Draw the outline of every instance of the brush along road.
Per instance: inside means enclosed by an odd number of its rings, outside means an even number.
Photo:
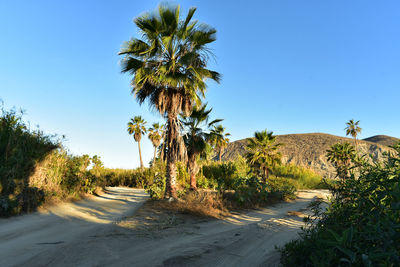
[[[279,203],[266,208],[235,214],[222,220],[202,218],[190,215],[157,210],[149,202],[139,209],[148,197],[143,190],[123,188],[107,188],[102,196],[88,199],[78,202],[61,204],[33,214],[0,220],[0,266],[151,266],[252,266],[267,265],[276,266],[279,261],[279,254],[275,249],[275,245],[281,246],[290,240],[295,239],[303,223],[302,218],[307,211],[308,204],[317,197],[326,197],[328,193],[324,190],[312,190],[300,191],[297,200],[287,203]]]

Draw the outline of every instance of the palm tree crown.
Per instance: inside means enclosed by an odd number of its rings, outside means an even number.
[[[127,130],[129,134],[134,135],[134,138],[136,142],[140,142],[142,135],[146,133],[147,129],[146,131],[145,125],[147,122],[140,116],[135,116],[129,123],[128,121],[128,126]]]
[[[159,124],[160,123],[153,123],[151,127],[148,130],[148,136],[154,147],[158,147],[160,145],[162,137],[162,130],[164,126]]]
[[[225,128],[221,125],[216,125],[218,126],[214,126],[211,132],[211,138],[210,143],[215,147],[218,152],[219,156],[219,161],[221,161],[223,151],[227,146],[228,145],[230,140],[229,140],[228,136],[230,136],[230,133],[225,133],[226,128]]]
[[[153,162],[155,161],[156,157],[157,148],[160,146],[161,141],[163,137],[163,131],[164,125],[160,125],[159,123],[153,123],[151,127],[148,130],[148,137],[152,143],[154,147],[154,153]]]
[[[146,129],[145,127],[146,121],[140,116],[136,116],[129,122],[128,123],[128,127],[127,129],[128,133],[132,135],[133,133],[134,139],[137,143],[138,142],[139,155],[140,159],[140,166],[143,171],[144,166],[142,158],[141,151],[140,143],[142,135],[146,133]]]
[[[354,138],[355,142],[355,146],[357,147],[357,136],[360,132],[361,134],[362,128],[358,126],[360,121],[355,122],[354,119],[352,119],[348,122],[346,123],[347,127],[345,128],[346,132],[346,135],[350,135]]]
[[[145,14],[135,19],[135,23],[143,36],[143,40],[133,39],[126,43],[119,54],[124,56],[122,63],[122,72],[128,72],[135,76],[132,81],[132,92],[140,103],[149,100],[154,107],[162,114],[177,115],[182,112],[189,113],[193,103],[200,103],[200,97],[204,97],[206,86],[205,79],[210,78],[216,81],[220,79],[219,73],[207,69],[206,65],[210,52],[206,45],[214,41],[216,30],[204,24],[199,24],[195,21],[191,21],[196,9],[191,7],[184,21],[180,21],[180,6],[172,7],[160,6],[157,14]]]
[[[206,110],[206,104],[205,104],[197,108],[198,107],[194,107],[192,111],[190,116],[186,117],[182,117],[181,121],[183,128],[183,137],[187,150],[188,161],[187,164],[190,176],[190,183],[191,189],[196,189],[196,176],[199,169],[196,161],[199,156],[204,153],[207,147],[207,143],[212,137],[212,133],[208,132],[214,124],[223,121],[219,119],[208,122],[209,118],[209,114],[211,113],[212,109]]]
[[[188,154],[196,154],[201,152],[205,149],[207,142],[211,139],[213,135],[208,130],[217,123],[223,120],[220,119],[214,120],[212,122],[208,122],[209,118],[209,114],[211,113],[212,109],[206,110],[206,104],[199,107],[194,107],[192,111],[190,116],[182,117],[181,122],[183,126],[184,134],[183,132],[184,139]]]
[[[205,68],[211,51],[206,46],[215,40],[216,30],[205,24],[200,24],[196,21],[191,21],[196,9],[190,9],[185,19],[180,20],[180,6],[170,7],[161,4],[156,13],[147,13],[133,20],[141,33],[142,39],[134,39],[125,43],[119,54],[123,56],[122,65],[122,72],[133,74],[132,85],[132,92],[140,104],[148,100],[151,106],[167,118],[166,136],[167,166],[166,197],[176,197],[176,163],[182,151],[183,141],[179,134],[179,128],[178,115],[182,113],[188,115],[194,105],[199,105],[205,93],[207,79],[212,79],[218,82],[220,78],[219,73]]]
[[[276,136],[273,136],[273,132],[269,132],[266,130],[258,132],[256,131],[253,138],[247,138],[248,143],[246,149],[247,150],[246,157],[249,164],[256,168],[260,169],[263,171],[262,175],[265,183],[269,176],[269,170],[275,165],[281,163],[281,153],[277,150],[282,144],[276,142]]]

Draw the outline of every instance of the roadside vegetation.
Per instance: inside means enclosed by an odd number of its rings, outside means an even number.
[[[61,140],[54,136],[47,135],[38,129],[32,130],[22,119],[22,112],[2,109],[0,119],[0,216],[10,216],[33,211],[46,202],[69,199],[78,199],[83,194],[89,193],[93,194],[97,188],[108,184],[103,178],[104,169],[100,158],[96,156],[91,157],[87,155],[77,156],[69,154],[62,146]]]
[[[170,206],[185,202],[187,207],[196,196],[200,204],[205,199],[215,198],[214,202],[227,201],[236,205],[254,207],[275,200],[294,198],[297,188],[302,188],[322,186],[322,179],[310,171],[290,166],[282,166],[278,149],[281,144],[277,144],[272,132],[263,131],[255,133],[255,137],[248,140],[248,152],[245,159],[241,158],[230,162],[221,162],[224,151],[228,144],[230,134],[221,123],[222,119],[210,119],[211,108],[206,108],[205,95],[208,80],[219,82],[221,74],[207,68],[209,59],[212,55],[209,45],[216,40],[216,30],[208,25],[192,19],[197,9],[192,7],[182,19],[179,5],[160,4],[156,10],[137,17],[134,22],[141,34],[141,39],[133,38],[124,44],[120,52],[122,59],[122,72],[132,75],[132,93],[140,104],[146,102],[159,113],[165,121],[163,133],[157,141],[159,157],[154,156],[150,170],[144,170],[146,180],[140,178],[140,182],[153,199],[160,200],[167,199]],[[206,197],[198,192],[198,189],[211,189],[215,191]],[[145,133],[144,120],[141,120],[140,130],[130,132]],[[129,179],[135,186],[139,183],[134,179],[124,178],[124,186]],[[140,173],[133,174],[142,177]],[[141,139],[135,137],[136,142]],[[156,144],[153,142],[157,154]],[[216,163],[213,159],[219,159]]]
[[[150,168],[124,169],[114,169],[104,168],[103,164],[98,156],[91,157],[87,155],[78,156],[69,154],[63,147],[61,141],[55,136],[49,136],[38,130],[31,130],[22,118],[22,114],[13,110],[3,110],[0,119],[0,151],[2,156],[0,160],[0,216],[9,216],[36,210],[40,205],[55,201],[70,199],[78,199],[85,194],[96,194],[97,190],[105,186],[123,186],[145,188],[152,198],[160,200],[165,199],[165,191],[167,171],[167,163],[161,158],[164,145],[162,141],[163,133],[157,133],[155,137],[150,135],[158,146],[156,161],[152,160]],[[251,166],[245,158],[239,156],[236,160],[223,162],[217,161],[219,149],[211,145],[212,139],[207,137],[208,143],[204,138],[199,154],[194,157],[194,163],[180,161],[176,163],[176,178],[177,196],[182,200],[179,205],[183,206],[182,201],[192,202],[188,207],[193,207],[196,198],[198,207],[206,208],[214,205],[219,211],[213,214],[222,214],[230,207],[254,207],[275,199],[290,199],[294,197],[295,190],[299,188],[318,188],[324,186],[322,178],[310,170],[302,167],[291,165],[275,165],[271,168],[269,180],[265,184],[259,176],[259,171]],[[193,175],[193,168],[191,164],[195,164],[197,172]],[[195,192],[189,193],[190,189],[196,189],[203,192]],[[193,212],[199,213],[199,209],[193,208]]]
[[[375,161],[372,156],[358,155],[354,146],[349,143],[339,143],[334,145],[327,152],[328,160],[332,162],[335,167],[338,180],[330,185],[332,196],[327,209],[323,208],[322,201],[316,201],[312,206],[314,214],[306,219],[307,225],[300,234],[300,239],[289,242],[281,250],[281,263],[285,266],[400,266],[400,260],[400,143],[392,147],[395,151],[386,153],[383,161]],[[354,125],[358,127],[358,122]]]

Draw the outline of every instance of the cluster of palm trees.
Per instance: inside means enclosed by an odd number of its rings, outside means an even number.
[[[142,158],[140,140],[141,142],[142,135],[148,132],[148,138],[152,143],[154,147],[154,153],[153,162],[156,158],[156,154],[158,147],[159,147],[164,134],[164,126],[157,123],[153,123],[152,127],[146,129],[145,125],[147,122],[140,116],[136,116],[128,122],[127,129],[128,133],[134,136],[134,140],[138,143],[139,156],[140,160],[140,167],[143,171],[144,167]]]
[[[343,180],[349,178],[352,170],[358,165],[362,163],[363,157],[359,157],[357,153],[357,136],[361,133],[362,129],[359,125],[359,121],[355,121],[353,118],[346,123],[346,135],[351,135],[354,139],[354,146],[347,142],[343,143],[338,143],[331,146],[331,147],[327,152],[327,159],[333,164],[336,169],[337,176]]]
[[[127,130],[129,134],[133,135],[134,139],[138,144],[139,155],[140,161],[140,167],[143,171],[144,167],[141,151],[141,147],[140,143],[142,135],[148,132],[148,139],[153,143],[154,151],[153,162],[156,160],[157,150],[160,146],[162,140],[165,133],[164,129],[164,125],[160,125],[159,123],[153,123],[151,127],[147,129],[145,125],[147,122],[140,116],[136,116],[130,120],[127,125]]]
[[[198,107],[204,98],[207,86],[205,80],[210,79],[219,82],[220,74],[207,68],[207,63],[210,55],[210,51],[207,45],[215,41],[216,30],[208,25],[199,23],[192,19],[197,8],[191,8],[184,19],[180,20],[180,6],[174,6],[160,5],[157,12],[143,14],[134,20],[142,38],[134,38],[125,43],[119,54],[123,56],[122,63],[122,72],[133,75],[132,83],[132,93],[140,104],[146,101],[166,119],[165,136],[167,165],[166,196],[176,198],[176,163],[180,158],[184,141],[180,133],[180,124],[179,115],[189,116],[194,106]]]
[[[149,130],[149,137],[155,148],[155,153],[162,140],[163,146],[162,151],[167,163],[166,191],[164,196],[176,198],[176,162],[187,157],[188,167],[192,177],[198,170],[196,159],[208,146],[204,144],[212,145],[217,149],[219,161],[229,141],[225,128],[213,121],[209,123],[207,118],[210,111],[203,104],[208,80],[220,81],[220,74],[207,68],[208,59],[212,56],[208,45],[216,40],[216,29],[192,19],[197,8],[191,8],[182,20],[179,6],[162,5],[158,7],[157,12],[146,13],[138,17],[134,21],[139,30],[141,38],[133,38],[125,43],[119,54],[123,57],[121,64],[122,72],[132,75],[132,93],[140,104],[147,101],[153,109],[158,111],[166,121],[165,125],[154,124]],[[249,141],[248,152],[248,161],[262,170],[265,181],[268,176],[269,165],[277,163],[280,157],[277,151],[277,145],[272,142],[272,133],[265,132],[255,133],[255,141]],[[146,133],[145,121],[138,115],[128,125],[128,129],[138,143],[140,153],[140,142],[142,135]],[[348,126],[348,133],[354,137],[357,146],[357,134],[361,131],[357,122],[352,121]],[[191,178],[191,185],[195,189],[195,182]],[[143,162],[140,154],[141,167],[143,169]],[[266,157],[267,153],[273,156]],[[202,128],[198,126],[204,124]]]
[[[225,133],[225,128],[220,124],[216,124],[222,121],[220,118],[209,122],[209,117],[212,109],[207,109],[206,103],[198,107],[194,106],[189,116],[180,115],[179,122],[179,131],[178,140],[182,140],[179,146],[180,156],[178,157],[180,161],[186,162],[189,175],[190,175],[190,189],[197,190],[196,176],[199,170],[198,161],[201,157],[206,158],[209,148],[218,152],[220,159],[223,150],[229,142],[229,133]],[[163,162],[166,158],[164,154],[168,154],[166,142],[167,140],[165,126],[158,123],[153,123],[151,128],[146,129],[146,121],[140,116],[136,116],[127,124],[127,129],[129,134],[133,135],[134,139],[138,144],[140,162],[140,166],[143,171],[144,168],[140,143],[142,135],[148,132],[148,137],[154,147],[153,164],[157,159],[157,150],[159,150],[159,157]]]

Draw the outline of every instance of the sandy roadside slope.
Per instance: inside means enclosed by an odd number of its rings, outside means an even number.
[[[107,225],[120,220],[126,216],[130,215],[139,207],[143,204],[148,197],[144,190],[136,189],[113,187],[115,188],[107,188],[102,196],[89,198],[82,201],[71,203],[65,203],[53,206],[35,213],[6,219],[0,219],[0,266],[27,265],[25,266],[41,265],[40,262],[30,261],[38,255],[47,255],[48,251],[54,248],[61,249],[61,246],[67,246],[72,243],[78,241],[83,237],[94,234]]]
[[[237,214],[225,220],[204,219],[187,215],[170,214],[162,217],[152,217],[152,210],[141,208],[133,216],[116,223],[108,223],[118,220],[124,214],[132,213],[137,204],[145,198],[143,191],[131,191],[122,192],[118,189],[111,195],[123,202],[123,197],[133,198],[134,204],[127,204],[125,212],[119,213],[113,206],[108,209],[105,203],[100,207],[92,207],[86,212],[91,220],[58,214],[38,215],[27,215],[33,218],[25,218],[23,223],[16,218],[16,223],[0,222],[0,266],[14,265],[33,266],[278,266],[279,256],[275,249],[276,245],[280,246],[297,237],[300,228],[303,224],[301,216],[287,214],[291,211],[306,212],[307,205],[317,196],[326,196],[328,192],[321,190],[300,191],[298,200],[288,203],[279,203],[267,208],[251,211],[245,214]],[[147,225],[144,219],[154,222]],[[28,228],[19,227],[18,224],[23,224]],[[12,227],[19,231],[13,231]],[[3,230],[4,226],[8,231]]]

